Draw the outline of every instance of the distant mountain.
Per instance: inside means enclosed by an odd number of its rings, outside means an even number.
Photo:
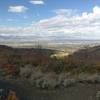
[[[87,38],[83,37],[85,38],[79,37],[77,39],[77,36],[67,35],[66,37],[66,34],[59,35],[61,34],[57,35],[42,35],[44,36],[38,35],[31,35],[33,34],[29,35],[21,35],[21,33],[17,35],[13,34],[9,34],[11,33],[4,35],[6,34],[0,34],[0,44],[5,44],[3,45],[8,44],[14,45],[15,43],[15,45],[18,44],[19,45],[20,44],[24,45],[22,44],[26,45],[24,44],[29,44],[30,45],[35,43],[38,42],[44,44],[42,43],[46,44],[50,43],[53,44],[51,43],[56,44],[58,43],[59,45],[60,43],[67,44],[85,44],[83,45],[88,44],[93,44],[97,43],[98,44],[99,43],[100,45],[100,39],[91,38]]]

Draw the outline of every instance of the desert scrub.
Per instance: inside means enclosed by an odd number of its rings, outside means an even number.
[[[6,73],[4,69],[0,68],[0,77],[2,77],[6,75]]]
[[[49,70],[55,72],[57,74],[59,74],[65,70],[65,66],[66,66],[64,61],[62,60],[56,60],[56,59],[52,61],[49,65]]]
[[[100,100],[100,91],[97,91],[96,96],[96,100]]]
[[[27,65],[23,66],[25,67],[20,67],[20,71],[19,75],[24,78],[30,78],[33,72],[34,68],[35,67],[29,64]]]
[[[100,83],[100,75],[96,73],[95,74],[85,73],[81,73],[77,76],[77,80],[80,82],[95,83]]]
[[[53,72],[45,73],[40,72],[42,71],[37,70],[36,72],[35,70],[31,77],[31,82],[33,85],[33,86],[44,89],[52,89],[56,88],[56,87],[58,84],[58,75]]]

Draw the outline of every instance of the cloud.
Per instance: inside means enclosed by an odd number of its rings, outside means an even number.
[[[51,11],[55,13],[58,15],[66,15],[67,17],[70,16],[74,15],[78,10],[74,9],[75,10],[69,9],[58,9]]]
[[[22,13],[27,11],[29,9],[27,7],[23,6],[10,6],[8,10],[8,12],[17,13]]]
[[[67,37],[68,36],[72,37],[73,39],[75,38],[80,39],[78,38],[89,39],[97,39],[99,38],[100,40],[100,8],[97,6],[96,5],[93,9],[93,11],[89,13],[87,12],[83,12],[81,15],[76,13],[77,14],[72,15],[71,12],[72,14],[73,10],[69,10],[68,12],[68,9],[60,10],[59,9],[56,13],[57,15],[51,18],[42,20],[39,22],[41,27],[45,30],[47,29],[50,34],[51,32],[52,36],[53,34],[60,35],[62,34],[63,37],[63,35]],[[66,14],[67,16],[69,12],[71,16],[70,17],[68,16],[67,18]]]
[[[43,5],[44,3],[44,1],[42,0],[31,0],[30,3],[36,5]]]
[[[62,40],[78,39],[100,39],[100,7],[96,6],[92,9],[92,11],[90,12],[83,12],[80,14],[78,14],[78,12],[73,13],[74,10],[69,10],[67,9],[55,11],[55,13],[56,15],[50,18],[46,19],[42,19],[37,22],[35,22],[31,25],[27,27],[22,28],[22,27],[15,28],[13,27],[7,28],[9,27],[0,28],[0,34],[4,36],[15,36],[14,39],[17,37],[21,38],[22,41],[23,39],[27,41],[38,40],[58,41]],[[21,39],[17,40],[20,41],[20,40]]]
[[[10,19],[10,18],[6,20],[9,22],[15,21],[13,20],[15,19]]]

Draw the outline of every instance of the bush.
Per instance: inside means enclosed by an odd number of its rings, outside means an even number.
[[[53,71],[57,74],[58,74],[65,70],[65,64],[63,60],[57,60],[53,61],[49,66],[49,68],[52,72]]]
[[[4,69],[0,68],[0,75],[1,77],[6,75],[6,73]]]
[[[96,100],[100,100],[100,91],[97,91],[96,96]]]
[[[25,65],[24,67],[20,67],[20,76],[24,78],[30,78],[33,71],[34,67],[30,65]]]

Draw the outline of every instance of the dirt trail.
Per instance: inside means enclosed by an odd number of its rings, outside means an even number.
[[[32,89],[28,90],[30,89],[27,90],[23,88],[19,87],[21,86],[13,85],[5,81],[0,81],[0,88],[9,89],[11,89],[16,91],[17,95],[18,96],[20,100],[95,100],[95,98],[96,92],[100,90],[100,84],[86,84],[88,83],[83,84],[79,83],[71,87],[66,88],[62,89],[58,89],[51,91],[47,91],[36,89]]]

